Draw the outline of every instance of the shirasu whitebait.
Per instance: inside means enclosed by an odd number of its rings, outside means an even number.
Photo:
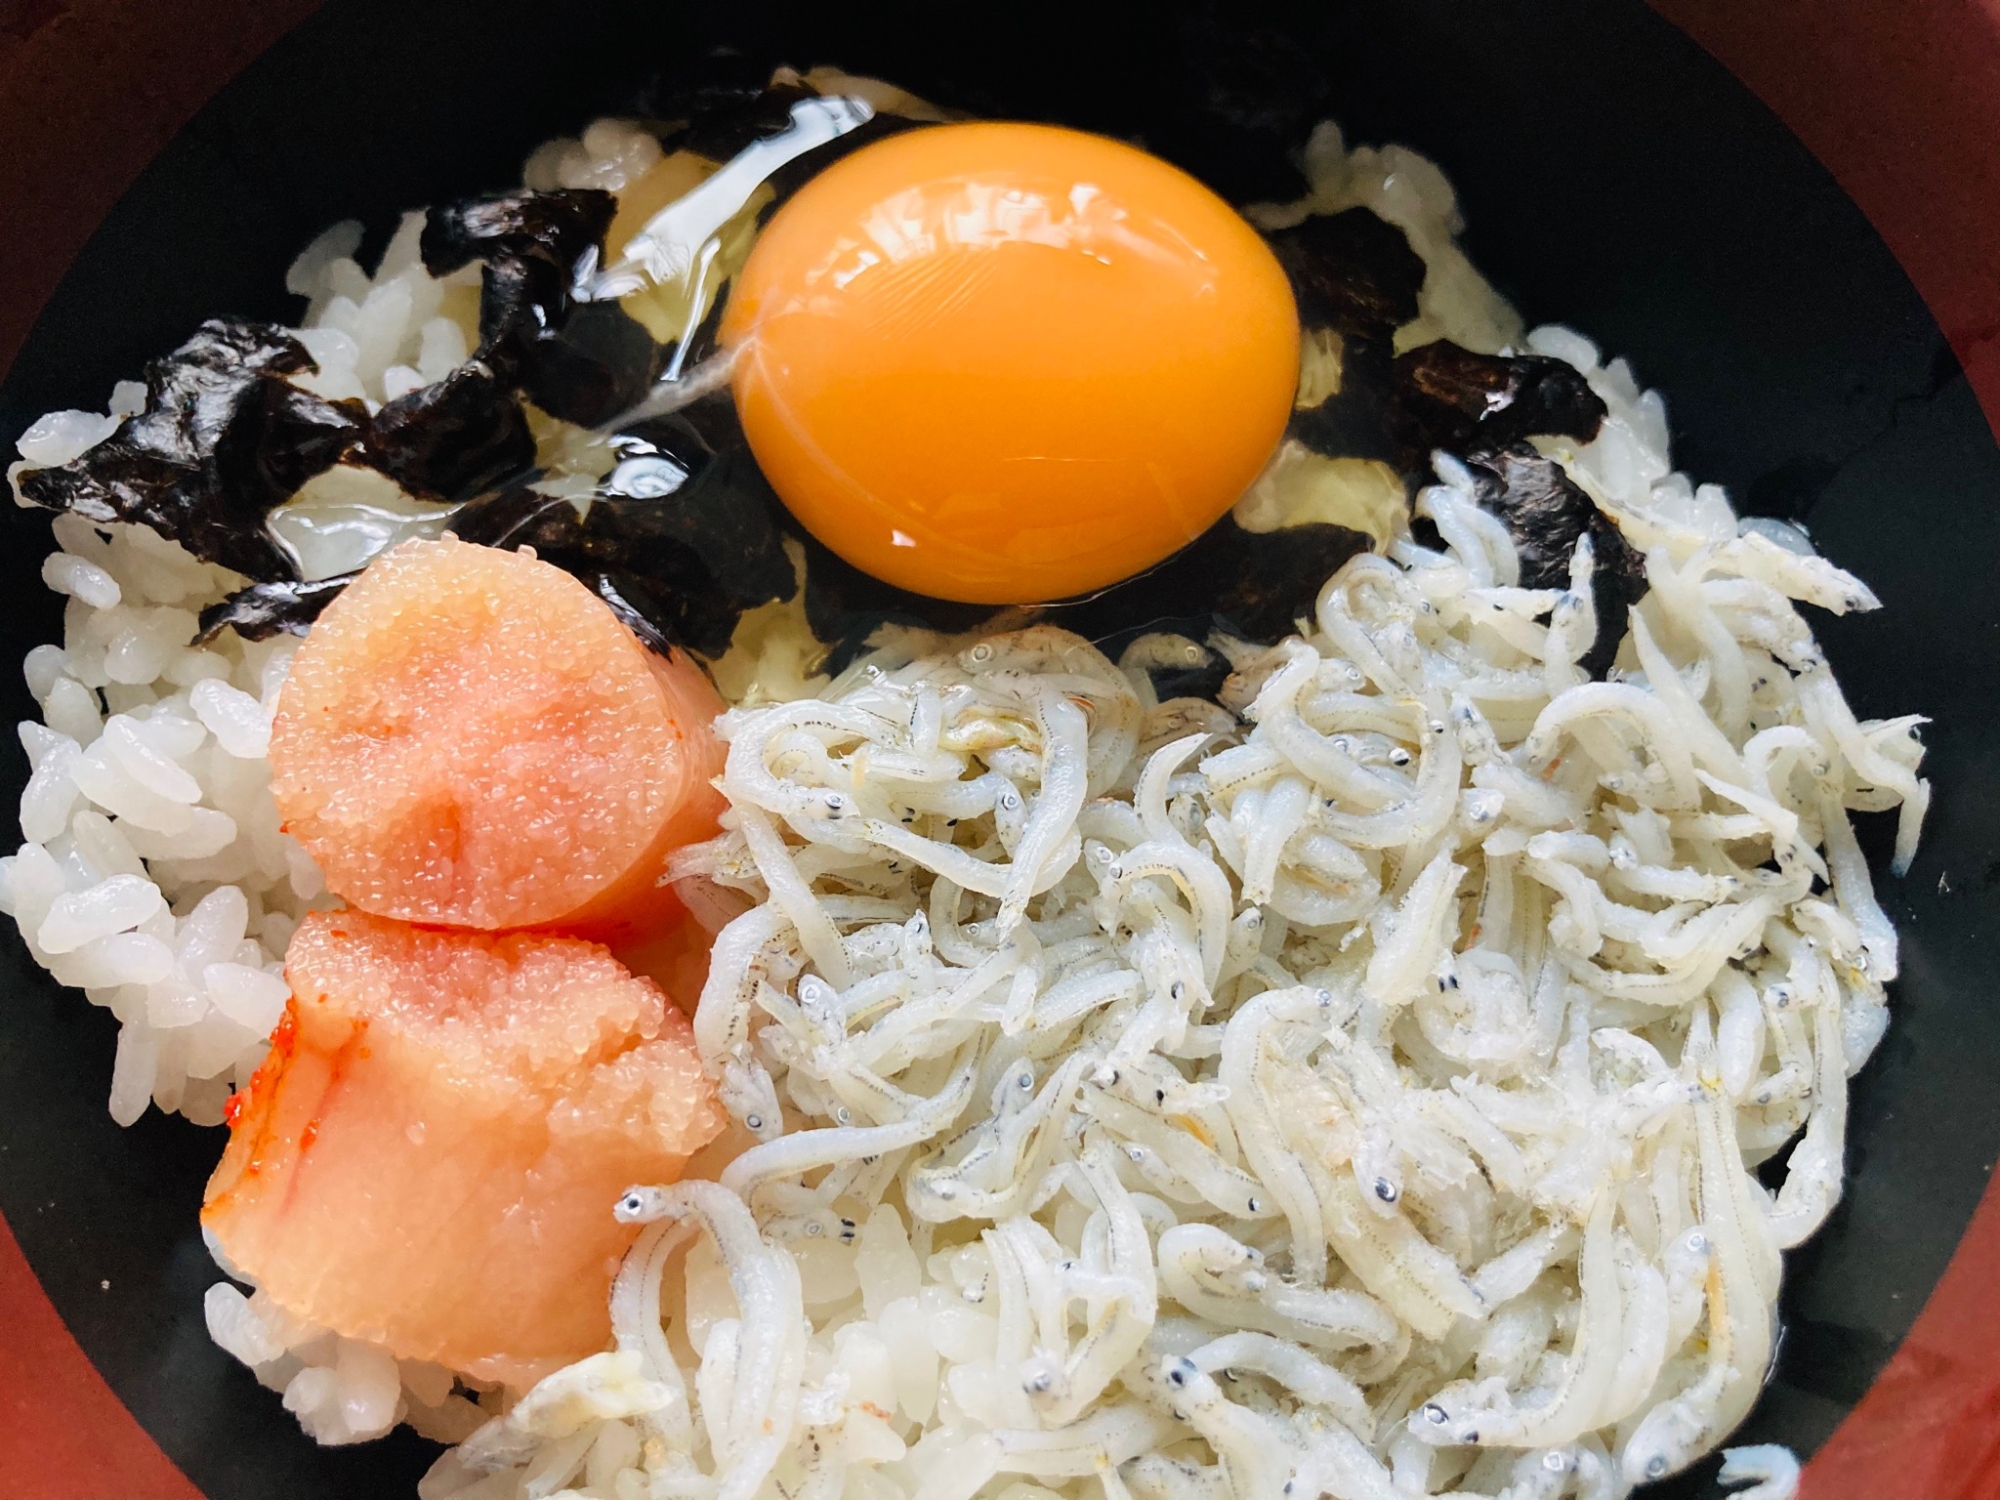
[[[581,1493],[702,1500],[967,1500],[988,1484],[1110,1500],[1399,1500],[1412,1494],[1610,1500],[1715,1448],[1754,1401],[1771,1354],[1781,1252],[1813,1232],[1839,1199],[1849,1077],[1880,1037],[1898,954],[1848,815],[1899,808],[1898,862],[1912,853],[1926,798],[1915,720],[1857,721],[1793,604],[1870,608],[1866,588],[1822,560],[1688,528],[1669,505],[1605,504],[1645,550],[1651,591],[1626,620],[1598,620],[1586,537],[1563,589],[1524,590],[1506,532],[1475,505],[1465,469],[1445,461],[1423,505],[1447,545],[1356,558],[1322,590],[1312,632],[1266,649],[1223,640],[1237,671],[1215,703],[1156,702],[1140,642],[1125,669],[1050,626],[964,642],[898,635],[809,699],[729,712],[725,834],[675,861],[698,911],[741,911],[717,935],[693,1030],[725,1105],[753,1140],[715,1182],[634,1191],[618,1211],[644,1228],[613,1294],[618,1352],[563,1372],[470,1442],[453,1463],[509,1500],[583,1477]],[[1777,1498],[1796,1482],[1786,1454],[1745,1449],[1727,1470]],[[590,1480],[591,1445],[614,1428],[626,1478]],[[1605,681],[1579,668],[1600,625],[1623,642]],[[1775,1193],[1751,1168],[1797,1137]]]

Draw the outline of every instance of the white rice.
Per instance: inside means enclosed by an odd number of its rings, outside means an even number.
[[[142,528],[119,527],[107,538],[87,523],[65,515],[54,522],[61,550],[43,574],[69,596],[64,643],[31,651],[24,669],[44,719],[19,726],[32,771],[19,808],[24,844],[0,863],[0,906],[15,918],[34,958],[122,1022],[110,1102],[114,1118],[129,1125],[151,1101],[203,1124],[219,1123],[227,1096],[254,1071],[285,999],[281,957],[298,917],[323,891],[315,868],[279,829],[264,759],[271,710],[295,642],[243,643],[230,634],[203,649],[188,648],[197,612],[237,582]]]
[[[1735,519],[1722,492],[1671,471],[1663,402],[1573,331],[1522,327],[1459,251],[1454,196],[1435,166],[1399,147],[1352,152],[1324,125],[1309,146],[1310,196],[1253,215],[1269,228],[1362,203],[1403,227],[1431,270],[1402,348],[1443,336],[1482,351],[1524,346],[1575,364],[1611,408],[1596,442],[1545,445],[1651,561],[1650,638],[1623,645],[1617,727],[1573,670],[1587,587],[1541,600],[1513,586],[1513,553],[1449,463],[1420,503],[1449,545],[1357,561],[1331,582],[1305,640],[1237,654],[1229,699],[1253,728],[1205,704],[1154,704],[1148,684],[1049,636],[968,646],[906,638],[833,685],[811,677],[796,606],[755,612],[716,676],[753,709],[730,715],[732,832],[683,862],[684,889],[725,927],[696,1030],[733,1114],[760,1144],[723,1181],[631,1194],[620,1212],[649,1223],[613,1297],[619,1345],[523,1393],[456,1388],[450,1374],[296,1322],[263,1294],[211,1288],[208,1327],[325,1443],[375,1435],[400,1419],[451,1441],[496,1416],[425,1479],[422,1500],[848,1495],[868,1500],[1313,1494],[1612,1496],[1716,1443],[1756,1393],[1779,1260],[1838,1197],[1845,1080],[1880,1039],[1896,953],[1841,809],[1902,806],[1905,863],[1927,798],[1912,721],[1855,724],[1787,597],[1845,610],[1873,600],[1785,529]],[[186,647],[197,612],[241,582],[142,530],[59,518],[44,581],[68,600],[64,643],[31,652],[22,848],[0,863],[0,898],[40,963],[121,1019],[111,1110],[129,1124],[149,1101],[209,1124],[258,1062],[285,995],[281,956],[300,913],[331,898],[273,811],[263,750],[293,642]],[[416,264],[413,214],[371,277],[352,259],[359,232],[336,225],[293,266],[321,394],[383,402],[449,372],[476,335],[476,302]],[[812,694],[850,716],[815,732],[838,761],[852,752],[856,709],[878,745],[838,783],[877,811],[975,776],[1000,792],[940,844],[893,818],[863,833],[834,815],[809,761],[744,750]],[[642,130],[604,121],[530,161],[529,185],[623,186],[659,149]],[[1267,1119],[1226,1082],[1239,1019],[1263,1016],[1292,1079]],[[1753,909],[1756,873],[1727,852],[1747,839],[1830,866],[1831,892]],[[110,433],[114,416],[57,412],[21,439],[24,463],[63,463]],[[1742,762],[1751,731],[1785,726],[1823,767],[1759,789]],[[990,993],[880,1049],[869,994],[901,983],[912,1018],[971,985]],[[1374,697],[1332,759],[1289,677],[1306,671],[1314,692]],[[983,706],[997,740],[946,754],[925,691]],[[970,1163],[1008,1145],[1016,1064],[1051,1128],[1024,1141],[1011,1177]],[[1368,773],[1411,788],[1388,828],[1357,833],[1346,780]],[[1777,1500],[1797,1484],[1783,1450],[1738,1450],[1732,1471]],[[1480,911],[1507,940],[1463,951],[1453,888],[1513,904]],[[1744,1171],[1808,1125],[1776,1201]],[[1010,649],[1053,679],[1048,693],[988,674]],[[939,903],[925,862],[993,894]],[[1359,1218],[1330,1230],[1325,1195],[1351,1176]],[[1424,782],[1434,737],[1453,746],[1449,782]],[[1614,952],[1658,978],[1650,991],[1597,959]],[[1539,974],[1560,994],[1548,1037]],[[1563,734],[1568,773],[1541,766]],[[1740,1154],[1697,1149],[1718,1128]]]

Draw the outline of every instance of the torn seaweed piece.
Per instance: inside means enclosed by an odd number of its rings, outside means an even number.
[[[675,644],[655,622],[659,612],[657,602],[650,599],[650,591],[643,587],[643,582],[624,574],[601,572],[592,581],[596,592],[617,618],[651,650],[662,656],[669,655]],[[652,607],[650,611],[633,602],[633,594],[646,599]]]
[[[110,437],[64,466],[23,471],[17,483],[23,499],[46,508],[71,511],[96,522],[141,522],[197,555],[257,579],[289,579],[295,569],[264,530],[264,514],[313,476],[329,468],[359,441],[367,417],[357,402],[332,403],[293,385],[283,377],[317,369],[305,346],[283,327],[244,320],[210,319],[173,353],[146,366],[147,409],[122,423]]]
[[[1304,324],[1334,328],[1345,339],[1392,339],[1396,329],[1418,317],[1420,291],[1426,275],[1425,263],[1409,244],[1404,231],[1362,206],[1333,215],[1314,215],[1289,228],[1271,232],[1266,237],[1290,278]]]
[[[1410,447],[1403,439],[1395,410],[1394,331],[1416,317],[1426,268],[1401,229],[1362,207],[1329,216],[1316,216],[1267,237],[1291,281],[1306,330],[1331,330],[1340,340],[1339,389],[1312,408],[1294,413],[1291,434],[1325,456],[1379,459],[1406,473],[1425,467],[1426,449]]]
[[[816,89],[798,82],[750,83],[752,68],[735,59],[735,78],[669,94],[660,107],[682,123],[661,133],[665,150],[685,150],[724,164],[751,146],[793,127],[792,107],[803,100],[820,97]],[[841,158],[879,139],[927,123],[878,110],[858,127],[779,166],[763,179],[776,196],[761,214],[765,219],[807,181]]]
[[[1296,630],[1301,619],[1311,620],[1319,592],[1330,577],[1351,558],[1371,549],[1371,539],[1364,533],[1340,526],[1317,522],[1294,525],[1269,532],[1250,532],[1225,516],[1227,547],[1213,565],[1229,580],[1216,595],[1215,614],[1241,627],[1240,634],[1254,641],[1275,641]]]
[[[662,66],[639,101],[665,145],[678,145],[678,135],[697,119],[756,98],[768,88],[774,67],[771,61],[727,45],[717,45],[698,51],[676,50],[672,56],[661,59]]]
[[[617,211],[614,195],[599,189],[562,189],[543,192],[526,191],[463,201],[430,209],[420,240],[420,252],[427,271],[435,277],[448,275],[475,260],[528,259],[566,268],[601,240]]]
[[[862,571],[793,522],[790,528],[805,550],[805,613],[815,638],[835,648],[827,670],[838,671],[856,654],[869,635],[883,624],[910,625],[957,635],[985,622],[999,612],[999,606],[936,599],[901,589]]]
[[[643,619],[658,640],[714,656],[725,650],[744,609],[793,594],[797,582],[774,518],[778,504],[741,440],[717,453],[691,424],[676,416],[647,422],[611,439],[620,461],[583,506],[518,485],[470,503],[455,517],[452,528],[462,539],[505,548],[534,547],[537,555],[580,578],[625,617]]]
[[[199,630],[190,645],[204,646],[226,629],[234,629],[244,640],[261,641],[281,632],[302,636],[330,602],[359,574],[349,573],[314,581],[267,581],[254,583],[203,610],[198,617]]]
[[[1538,355],[1505,356],[1478,354],[1443,339],[1405,353],[1394,361],[1394,407],[1402,441],[1422,455],[1441,448],[1454,454],[1498,452],[1532,435],[1563,435],[1586,443],[1595,437],[1607,410],[1584,376],[1565,361]]]
[[[758,141],[781,133],[791,127],[791,106],[799,101],[817,96],[815,89],[799,84],[771,84],[752,91],[719,89],[691,98],[686,126],[668,142],[671,149],[685,149],[717,162],[725,162]]]
[[[433,276],[448,275],[475,260],[483,261],[479,355],[509,375],[536,339],[562,325],[568,313],[576,264],[588,253],[602,254],[602,240],[616,213],[616,198],[599,189],[569,189],[546,192],[522,192],[434,207],[429,211],[419,246],[426,270]]]
[[[464,539],[511,550],[532,546],[539,557],[579,578],[628,621],[643,620],[648,644],[680,645],[712,657],[725,651],[743,609],[765,600],[743,598],[715,577],[692,547],[659,531],[653,524],[672,504],[671,497],[652,501],[594,499],[583,516],[571,500],[517,487],[463,511],[452,528]]]
[[[1182,631],[1174,631],[1189,643],[1185,656],[1177,649],[1172,660],[1148,655],[1128,663],[1145,671],[1158,699],[1163,702],[1176,698],[1194,698],[1215,701],[1232,670],[1228,659],[1211,647],[1194,640]],[[1122,664],[1128,662],[1122,650],[1118,655]],[[1099,642],[1108,648],[1109,642]]]
[[[1645,562],[1613,523],[1568,476],[1560,464],[1523,444],[1502,451],[1465,460],[1475,482],[1479,505],[1502,520],[1514,542],[1520,562],[1520,585],[1532,589],[1562,589],[1568,586],[1570,560],[1579,537],[1589,532],[1595,560],[1592,594],[1599,623],[1598,636],[1580,664],[1592,678],[1601,678],[1612,662],[1624,633],[1628,609],[1646,594]]]
[[[1273,641],[1290,632],[1299,618],[1310,616],[1320,587],[1345,561],[1370,547],[1369,537],[1346,528],[1313,522],[1266,533],[1248,532],[1227,516],[1189,546],[1152,569],[1082,599],[1056,602],[1021,611],[1116,650],[1141,633],[1159,629],[1201,637],[1218,622],[1246,640]],[[884,624],[912,625],[956,635],[992,620],[1000,607],[935,599],[899,589],[858,570],[806,533],[795,531],[806,550],[805,601],[807,620],[816,638],[833,648],[826,669],[837,672],[858,655],[873,632]],[[1193,674],[1178,692],[1202,697],[1200,674]],[[1217,686],[1226,672],[1212,675]]]
[[[1404,475],[1427,471],[1427,453],[1412,449],[1399,439],[1392,392],[1392,347],[1386,339],[1342,338],[1339,389],[1313,407],[1293,412],[1287,433],[1324,456],[1375,459],[1386,463]]]
[[[1370,549],[1370,538],[1359,532],[1326,523],[1305,523],[1262,533],[1247,531],[1227,515],[1194,542],[1153,569],[1082,600],[1047,606],[1049,621],[1096,641],[1152,628],[1169,628],[1188,617],[1190,602],[1198,601],[1245,640],[1273,641],[1291,632],[1300,617],[1310,617],[1320,588],[1348,559]]]
[[[440,380],[410,392],[384,405],[373,419],[364,447],[369,462],[414,495],[447,500],[461,499],[525,471],[535,462],[536,445],[520,402],[484,363],[476,360],[456,368]]]
[[[599,427],[639,404],[663,369],[667,350],[615,300],[574,305],[560,326],[546,331],[524,347],[517,374],[522,394],[548,414],[583,427]]]

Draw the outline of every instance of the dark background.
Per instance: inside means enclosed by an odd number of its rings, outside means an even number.
[[[51,407],[91,406],[212,312],[294,318],[283,267],[326,222],[361,216],[378,246],[401,209],[514,182],[531,147],[603,113],[644,111],[675,84],[720,68],[709,51],[725,41],[757,64],[833,62],[979,113],[1048,118],[1138,138],[1239,200],[1297,191],[1286,157],[1318,117],[1338,118],[1352,142],[1404,141],[1437,160],[1461,192],[1469,253],[1530,318],[1575,325],[1667,393],[1679,465],[1728,485],[1740,507],[1806,520],[1823,551],[1866,577],[1889,606],[1882,616],[1816,621],[1860,715],[1928,712],[1937,797],[1917,869],[1882,893],[1906,940],[1894,1027],[1853,1095],[1849,1195],[1825,1233],[1789,1261],[1779,1368],[1742,1439],[1817,1447],[1892,1352],[1956,1244],[2000,1144],[2000,1035],[1985,1000],[1983,938],[2000,906],[2000,822],[1984,792],[1999,769],[2000,611],[1992,591],[2000,454],[1933,320],[1864,219],[1792,136],[1714,62],[1636,0],[1399,0],[1393,4],[1091,6],[1058,30],[967,7],[928,27],[877,9],[794,16],[750,5],[699,13],[663,2],[528,4],[521,0],[334,0],[216,97],[135,185],[74,265],[0,390],[0,443]],[[220,1136],[155,1114],[122,1133],[105,1114],[114,1023],[43,976],[0,923],[0,1209],[82,1347],[169,1455],[214,1498],[408,1496],[433,1451],[406,1433],[359,1449],[314,1451],[271,1395],[206,1340],[199,1298],[213,1278],[193,1217]],[[0,620],[0,659],[60,635],[59,602],[36,583],[46,521],[5,507],[0,579],[15,601]],[[0,685],[0,715],[34,713],[17,675]],[[1655,1494],[1712,1495],[1711,1464]],[[18,789],[26,766],[9,743],[0,776]]]

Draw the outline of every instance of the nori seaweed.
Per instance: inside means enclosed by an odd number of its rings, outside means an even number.
[[[1310,616],[1317,593],[1331,573],[1371,544],[1366,535],[1336,526],[1312,522],[1269,533],[1249,532],[1227,515],[1194,542],[1151,569],[1086,597],[1021,608],[1021,616],[1057,625],[1116,651],[1140,634],[1161,629],[1204,639],[1214,628],[1246,640],[1271,641],[1291,631],[1299,618]],[[883,624],[913,625],[956,634],[972,629],[1000,613],[999,606],[939,600],[895,587],[860,571],[802,532],[787,515],[784,524],[806,547],[806,615],[815,637],[831,646],[830,668],[837,671],[860,653],[870,635]],[[1214,683],[1202,692],[1192,675],[1183,691],[1211,697],[1227,672],[1212,673]]]
[[[1571,481],[1559,463],[1523,444],[1466,460],[1476,484],[1478,503],[1502,521],[1515,543],[1521,563],[1521,587],[1562,589],[1568,586],[1570,559],[1579,536],[1589,532],[1596,561],[1591,590],[1599,622],[1597,639],[1580,663],[1592,678],[1601,678],[1612,662],[1623,635],[1627,612],[1646,592],[1644,560],[1582,490]]]
[[[777,525],[778,503],[741,438],[717,451],[691,423],[677,416],[641,423],[611,439],[620,461],[581,512],[574,503],[518,484],[470,503],[455,517],[451,529],[462,539],[505,548],[532,546],[541,558],[576,575],[629,620],[644,620],[649,642],[685,646],[711,656],[724,651],[744,609],[793,595],[797,583]]]
[[[523,395],[548,414],[583,427],[598,427],[639,404],[664,369],[667,350],[616,301],[596,301],[573,306],[564,321],[527,345],[520,358],[516,372]]]
[[[1291,434],[1324,455],[1383,460],[1407,474],[1422,466],[1425,458],[1402,441],[1394,399],[1394,331],[1418,315],[1418,296],[1427,270],[1402,231],[1365,207],[1313,219],[1267,236],[1290,278],[1305,329],[1332,329],[1342,340],[1340,389],[1313,408],[1294,413]]]
[[[200,556],[260,580],[292,578],[292,564],[264,530],[265,513],[336,462],[361,439],[368,416],[358,403],[325,401],[283,378],[317,369],[305,346],[283,327],[240,319],[212,319],[171,354],[148,364],[146,411],[123,422],[111,436],[65,466],[25,471],[18,480],[22,496],[34,504],[104,522],[141,522]]]
[[[1392,347],[1385,341],[1343,340],[1340,390],[1312,408],[1293,412],[1287,433],[1323,456],[1367,459],[1385,462],[1407,478],[1419,477],[1428,470],[1428,453],[1414,449],[1399,437],[1400,423],[1391,386]]]
[[[365,444],[366,459],[414,495],[445,500],[465,499],[532,466],[537,448],[521,404],[486,364],[476,359],[451,371],[438,381],[384,404],[370,425]]]
[[[692,100],[685,126],[667,142],[671,149],[685,149],[718,162],[725,162],[759,140],[779,134],[791,125],[790,107],[802,100],[818,96],[815,90],[800,84],[760,85],[752,91],[720,87]]]
[[[549,330],[561,326],[570,310],[575,265],[588,251],[602,252],[602,240],[617,212],[614,195],[597,189],[568,189],[545,192],[525,191],[446,204],[429,209],[419,248],[426,270],[433,276],[445,276],[476,260],[483,261],[479,357],[503,375],[512,376],[532,345]]]
[[[1146,670],[1156,695],[1162,702],[1182,697],[1216,700],[1232,670],[1228,659],[1211,647],[1198,642],[1203,659],[1200,665],[1185,667],[1151,667]]]
[[[1506,356],[1478,354],[1443,339],[1406,352],[1393,362],[1393,403],[1403,443],[1423,456],[1438,448],[1459,456],[1498,452],[1532,435],[1562,435],[1587,443],[1596,436],[1607,409],[1580,372],[1564,361],[1537,355]]]
[[[260,641],[280,632],[303,636],[322,611],[359,574],[349,573],[311,582],[285,580],[256,582],[202,611],[198,618],[199,631],[190,644],[203,645],[215,638],[225,628],[233,629],[246,640]]]
[[[662,68],[643,101],[645,113],[653,117],[652,127],[667,149],[677,149],[695,123],[748,105],[769,89],[772,70],[770,63],[727,46],[714,46],[699,52],[680,52],[661,60]]]
[[[1216,624],[1243,639],[1272,641],[1292,631],[1296,620],[1311,613],[1318,590],[1341,565],[1371,545],[1365,534],[1325,523],[1304,523],[1265,533],[1247,531],[1227,515],[1195,541],[1154,568],[1084,599],[1045,606],[1046,619],[1094,640],[1129,637],[1148,629],[1175,628],[1190,618],[1212,615]]]
[[[1266,237],[1291,280],[1303,324],[1336,329],[1345,340],[1392,340],[1396,329],[1418,317],[1420,294],[1427,268],[1402,231],[1363,206],[1332,215],[1311,217],[1292,227],[1271,232]]]

